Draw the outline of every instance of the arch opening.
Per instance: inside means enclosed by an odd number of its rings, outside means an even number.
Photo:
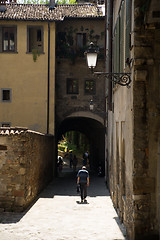
[[[102,176],[104,176],[105,168],[105,128],[102,123],[94,119],[86,117],[69,117],[64,120],[59,124],[58,131],[56,136],[57,144],[57,156],[58,154],[58,143],[59,143],[65,139],[66,137],[68,142],[71,141],[71,145],[75,147],[75,151],[73,151],[73,154],[77,155],[79,158],[79,165],[83,166],[83,153],[86,151],[90,152],[89,153],[88,166],[90,171],[94,172],[98,174],[98,170],[100,165],[101,167]],[[71,147],[68,151],[72,150]],[[65,150],[67,153],[67,148]],[[69,157],[69,153],[68,152],[68,157]]]

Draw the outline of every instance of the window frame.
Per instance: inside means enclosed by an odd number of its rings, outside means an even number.
[[[6,103],[10,103],[12,99],[12,89],[10,88],[1,88],[1,102]],[[4,94],[3,91],[9,91],[10,92],[10,96],[9,100],[4,100],[3,97]]]
[[[130,59],[130,55],[131,43],[131,15],[132,9],[131,0],[126,0],[125,5],[126,3],[125,8],[125,17],[126,15],[125,24],[125,62],[126,64],[126,60],[129,59]]]
[[[74,78],[67,78],[66,81],[66,93],[69,94],[75,94],[73,95],[78,94],[79,94],[79,88],[78,79]],[[76,81],[76,88],[74,91],[74,81]],[[70,85],[72,85],[72,91],[70,91]],[[72,84],[69,83],[72,82]]]
[[[15,25],[0,25],[0,40],[1,38],[0,45],[0,52],[3,53],[17,53],[17,26]],[[8,29],[9,32],[13,32],[14,36],[14,49],[12,50],[9,49],[9,47],[8,48],[7,50],[4,50],[4,30],[7,29]],[[9,39],[8,38],[8,42],[9,44],[7,45],[10,46]]]
[[[96,83],[95,79],[85,79],[84,85],[84,89],[85,95],[95,95],[96,93]],[[91,83],[93,83],[93,88],[92,91],[90,87],[89,88],[90,90],[87,90],[86,85],[88,81],[90,86],[91,86]]]
[[[27,28],[27,53],[32,53],[32,50],[37,48],[33,48],[30,52],[30,37],[29,33],[30,35],[29,30],[32,29],[37,29],[37,30],[41,29],[41,41],[36,40],[38,41],[36,42],[42,42],[42,50],[37,53],[39,54],[43,54],[44,52],[44,27],[41,25],[28,25]],[[38,33],[37,31],[36,35],[37,37],[37,33]]]
[[[79,49],[84,48],[86,46],[87,42],[87,35],[88,34],[79,32],[77,33],[76,34],[76,47]],[[79,45],[78,43],[79,41],[78,40],[78,36],[82,36],[81,43],[83,44]]]

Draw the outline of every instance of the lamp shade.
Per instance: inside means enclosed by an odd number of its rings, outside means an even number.
[[[92,43],[94,42],[91,42],[88,49],[85,53],[87,58],[87,63],[89,68],[94,68],[96,67],[97,59],[98,52],[97,47]]]
[[[92,99],[91,98],[89,105],[90,110],[93,111],[94,109],[94,103]]]
[[[89,53],[88,51],[87,56],[87,63],[89,68],[95,68],[96,67],[97,59],[97,52],[95,53]]]

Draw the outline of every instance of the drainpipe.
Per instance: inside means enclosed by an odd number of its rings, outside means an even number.
[[[113,0],[105,0],[106,6],[106,59],[106,72],[112,72],[112,33],[113,15]],[[107,79],[106,83],[107,99],[107,104],[106,106],[108,115],[107,126],[107,144],[106,149],[107,147],[106,156],[106,170],[105,168],[106,176],[106,181],[109,189],[110,191],[110,169],[109,171],[110,165],[110,160],[111,162],[110,155],[110,140],[112,139],[110,135],[109,134],[109,111],[112,111],[112,83],[111,79]]]
[[[108,39],[109,37],[108,42],[108,71],[111,72],[112,72],[112,34],[113,18],[113,0],[108,0],[108,9],[109,7],[108,12]],[[109,81],[108,84],[108,110],[112,111],[112,81]]]
[[[106,48],[107,34],[107,0],[105,0],[105,55],[104,53],[105,61],[105,72],[107,71],[106,68],[106,61],[107,63],[106,56]],[[106,103],[107,91],[106,86],[107,86],[106,82],[106,78],[104,76],[104,111],[105,115],[104,120],[105,132],[106,130],[106,112],[107,114]]]
[[[48,75],[47,90],[47,134],[49,134],[49,105],[50,91],[50,24],[48,21]]]

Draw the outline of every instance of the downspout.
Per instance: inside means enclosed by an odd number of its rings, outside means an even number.
[[[108,0],[109,5],[107,6],[109,7],[108,12],[109,13],[108,20],[108,39],[109,37],[108,42],[108,72],[112,73],[112,35],[113,19],[113,0]],[[112,111],[112,83],[111,79],[109,79],[108,86],[108,110]]]
[[[105,139],[104,138],[105,144],[105,149],[104,147],[105,155],[104,153],[105,161],[105,177],[106,185],[109,181],[108,180],[108,148],[107,143],[108,127],[107,129],[108,122],[107,115],[108,111],[106,102],[107,100],[107,90],[108,92],[107,85],[107,81],[105,77],[104,78],[104,115],[105,113],[104,122],[105,131],[104,135]],[[105,59],[105,73],[107,70],[107,58],[106,54],[107,44],[106,45],[107,39],[107,0],[105,0],[105,57],[104,55]]]
[[[48,20],[48,74],[47,89],[47,134],[49,134],[49,105],[50,101],[49,103],[50,95],[50,24]]]
[[[106,72],[112,72],[112,33],[113,15],[113,0],[105,0],[106,2]],[[112,138],[112,132],[110,136],[110,126],[109,128],[110,120],[110,116],[109,111],[112,111],[112,83],[111,79],[107,79],[106,84],[106,93],[107,106],[106,104],[107,112],[107,141],[106,145],[107,149],[106,154],[107,155],[106,162],[106,179],[109,190],[110,190],[110,173],[111,175],[110,169],[110,165],[111,159],[110,154],[111,156],[110,149],[110,141]]]
[[[107,58],[106,57],[106,50],[107,44],[106,46],[107,36],[107,0],[105,0],[105,52],[104,56],[105,60],[105,73],[107,68],[106,67]],[[106,81],[106,77],[104,77],[104,115],[105,113],[104,119],[105,133],[106,131],[106,112],[107,114],[106,104],[107,92],[106,85],[107,87]]]

